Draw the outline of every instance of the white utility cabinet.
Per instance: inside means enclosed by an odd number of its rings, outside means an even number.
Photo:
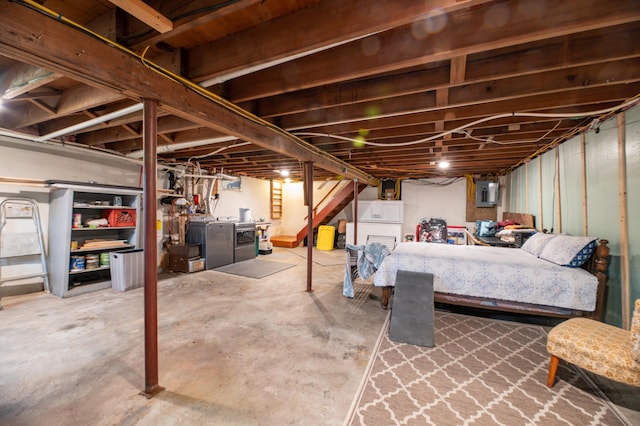
[[[102,254],[106,258],[111,252],[141,247],[141,220],[140,209],[141,191],[133,188],[95,186],[52,182],[51,187],[49,217],[49,237],[48,264],[50,285],[52,293],[60,297],[67,297],[111,287],[110,266],[101,263],[96,267],[92,263],[91,268],[76,268],[80,258],[93,255],[92,259]],[[92,227],[85,225],[87,219],[100,219],[107,217],[112,218],[106,226]]]
[[[396,244],[402,242],[403,202],[394,200],[374,200],[368,201],[358,201],[358,209],[357,244],[362,245],[366,244],[368,236],[372,235],[379,236],[392,236],[396,238]],[[346,244],[354,244],[354,222],[348,222],[346,232]]]
[[[381,200],[374,200],[372,201],[358,201],[358,213],[357,217],[359,222],[371,222],[394,223],[403,223],[403,205],[402,201]]]

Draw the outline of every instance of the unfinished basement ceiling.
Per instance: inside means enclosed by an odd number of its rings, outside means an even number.
[[[4,134],[25,134],[32,138],[79,144],[140,159],[143,145],[140,98],[158,99],[158,160],[169,164],[196,162],[203,168],[259,178],[279,178],[278,170],[289,169],[293,178],[301,178],[305,154],[316,158],[315,179],[335,178],[343,163],[376,179],[476,175],[499,175],[564,141],[581,129],[597,128],[598,119],[640,95],[640,3],[636,0],[585,0],[568,1],[344,0],[129,1],[85,0],[27,2],[0,0],[0,128]],[[175,92],[153,85],[153,79],[123,63],[98,55],[91,66],[81,64],[82,57],[103,49],[115,49],[92,35],[38,11],[37,4],[91,30],[251,113],[230,125],[225,115],[190,101],[183,83],[166,82],[181,87]],[[276,132],[274,139],[245,125],[245,121],[282,129],[309,144],[290,151]],[[55,46],[40,53],[28,43]],[[450,163],[448,170],[437,168],[444,159]]]

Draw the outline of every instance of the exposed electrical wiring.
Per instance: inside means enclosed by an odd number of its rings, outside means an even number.
[[[464,178],[458,177],[452,177],[450,178],[445,178],[441,181],[435,182],[431,179],[407,179],[403,180],[403,182],[420,185],[433,186],[448,186],[452,184],[457,182]]]
[[[467,187],[466,185],[467,191],[467,197],[470,201],[475,199],[476,189],[476,184],[473,176],[471,175],[465,175],[465,176],[467,183]]]
[[[293,135],[298,136],[304,136],[327,137],[335,139],[348,141],[354,143],[372,146],[391,147],[407,146],[419,144],[442,138],[450,134],[464,132],[468,129],[476,126],[480,124],[498,119],[512,117],[562,118],[583,118],[586,116],[592,116],[612,113],[618,110],[624,109],[637,103],[640,98],[639,94],[617,106],[604,109],[587,112],[577,113],[564,113],[566,114],[554,113],[516,112],[499,114],[479,119],[459,127],[439,133],[435,135],[421,139],[399,143],[380,143],[367,141],[363,138],[357,139],[324,133],[308,132],[294,132]],[[499,143],[495,141],[490,141],[493,143]]]
[[[508,145],[524,143],[536,143],[544,139],[551,133],[558,128],[562,121],[563,120],[559,120],[557,124],[553,128],[548,131],[542,136],[536,139],[532,140],[521,140],[509,142],[502,142],[494,140],[492,136],[484,138],[473,136],[466,130],[459,131],[464,135],[473,140],[482,142],[482,147],[484,144],[491,143],[501,145]]]
[[[227,149],[242,146],[249,145],[252,143],[248,142],[243,142],[241,143],[237,143],[219,148],[211,152],[197,156],[193,156],[188,159],[187,163],[189,163],[194,159],[200,159],[215,155]]]

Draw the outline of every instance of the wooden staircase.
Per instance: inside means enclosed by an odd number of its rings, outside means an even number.
[[[313,220],[313,228],[317,229],[318,226],[327,224],[354,199],[353,185],[345,185],[342,189],[335,194],[323,208],[315,213]],[[271,241],[274,246],[291,248],[296,247],[302,242],[307,235],[308,231],[307,224],[294,236],[288,236],[284,235],[271,237]],[[360,183],[358,185],[358,193],[362,192],[367,185]],[[326,200],[322,200],[319,204]]]

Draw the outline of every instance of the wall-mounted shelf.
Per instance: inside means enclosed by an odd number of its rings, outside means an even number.
[[[275,180],[271,180],[271,219],[282,219],[282,208],[283,204],[282,189],[282,182]]]

